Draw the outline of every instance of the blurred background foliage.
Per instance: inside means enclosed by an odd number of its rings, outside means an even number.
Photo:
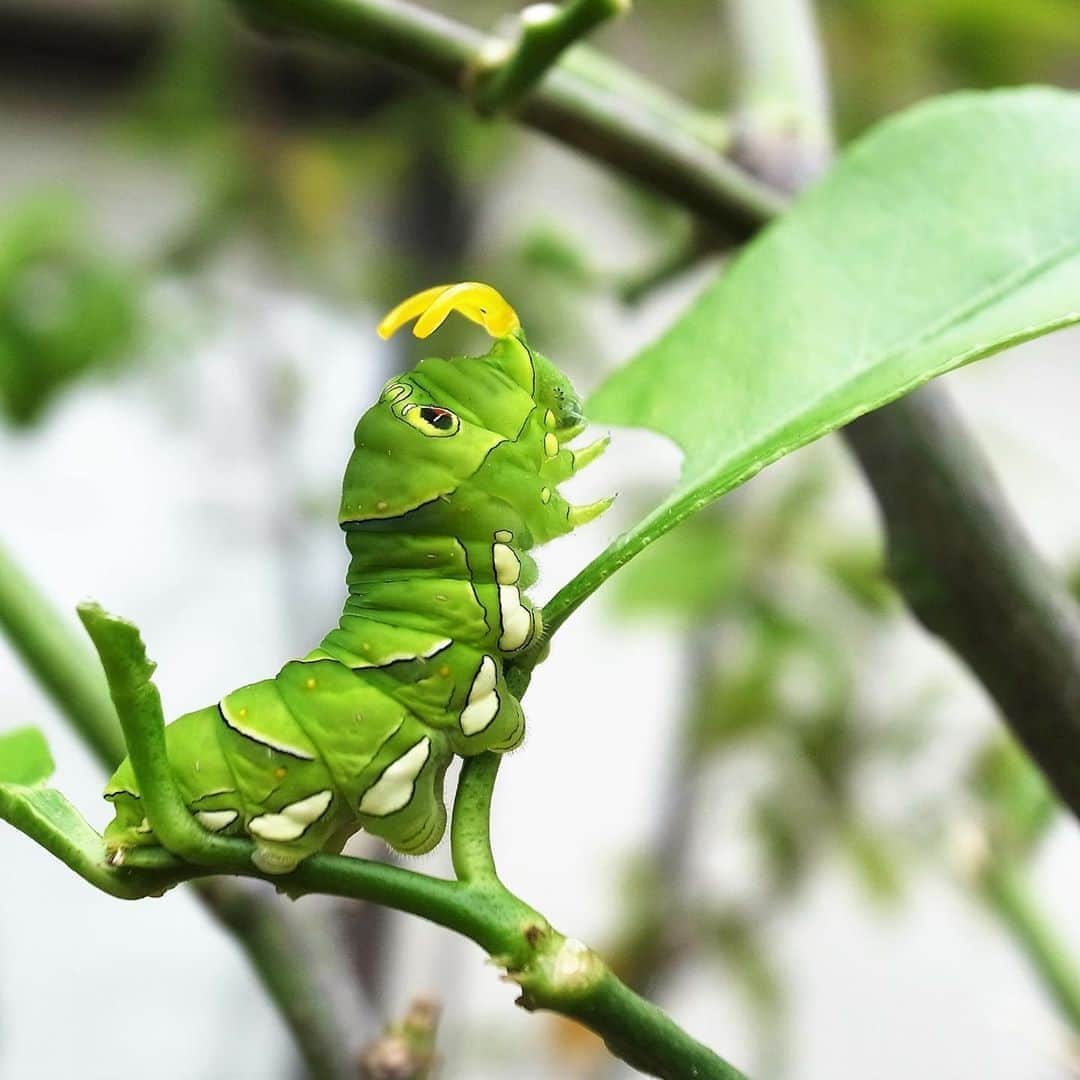
[[[167,225],[134,252],[104,242],[76,176],[48,191],[19,191],[0,204],[0,417],[28,437],[65,394],[78,394],[83,383],[151,362],[184,363],[173,310],[158,302],[163,288],[187,288],[204,304],[236,264],[255,267],[260,279],[316,293],[343,309],[387,306],[420,283],[458,279],[478,267],[517,303],[531,336],[581,370],[607,361],[597,309],[613,316],[684,270],[703,250],[685,218],[647,194],[596,175],[620,242],[597,246],[563,209],[572,208],[581,177],[552,174],[549,206],[518,200],[518,181],[535,160],[529,139],[507,125],[487,124],[405,75],[333,48],[260,38],[240,27],[218,0],[13,3],[0,10],[0,95],[11,104],[32,99],[44,124],[56,102],[82,112],[118,155],[164,161],[180,174],[185,195]],[[651,848],[625,852],[621,913],[605,947],[624,979],[660,996],[681,965],[703,959],[742,994],[759,1032],[759,1076],[791,1072],[784,1050],[785,987],[770,941],[779,914],[796,903],[822,861],[841,859],[868,902],[901,905],[912,872],[944,872],[967,889],[1015,939],[1078,1035],[1080,1002],[1069,963],[1024,887],[1024,872],[1058,811],[1040,779],[1012,745],[997,737],[973,756],[967,790],[882,810],[867,777],[911,769],[935,733],[935,686],[886,703],[864,691],[876,639],[902,616],[874,546],[862,537],[837,535],[824,511],[834,481],[828,468],[814,462],[778,485],[737,493],[693,519],[630,565],[610,597],[613,618],[662,621],[682,643],[686,705],[672,741],[662,810]],[[1042,81],[1080,85],[1080,26],[1074,0],[822,0],[820,10],[840,136],[846,139],[902,105],[949,89]],[[603,30],[595,43],[667,87],[719,111],[729,98],[730,71],[717,4],[699,0],[674,5],[638,0],[633,16]],[[344,914],[359,976],[373,1001],[392,961],[380,935],[383,922]],[[703,872],[701,851],[733,831],[750,868],[735,889]],[[583,1076],[608,1068],[577,1031],[555,1024],[555,1047]],[[479,27],[495,27],[507,5],[479,1],[432,4]],[[300,492],[291,509],[322,513],[325,492]],[[407,337],[395,345],[394,366],[410,363],[416,347]],[[287,398],[303,394],[295,373],[279,385]],[[656,492],[623,492],[623,504],[646,503]],[[457,346],[451,324],[443,348]]]

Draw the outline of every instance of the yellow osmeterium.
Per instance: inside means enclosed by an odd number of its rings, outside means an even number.
[[[489,285],[475,282],[466,282],[453,285],[436,286],[410,296],[387,314],[377,327],[379,335],[386,339],[412,319],[417,319],[413,332],[418,338],[425,338],[434,332],[451,313],[456,311],[480,325],[493,337],[500,338],[509,335],[520,327],[518,316],[502,295]]]

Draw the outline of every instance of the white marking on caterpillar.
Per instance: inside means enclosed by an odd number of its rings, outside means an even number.
[[[522,603],[519,589],[514,585],[499,585],[499,599],[502,634],[499,640],[499,648],[510,653],[520,648],[530,639],[533,623],[531,612]]]
[[[494,543],[493,548],[493,561],[497,584],[502,585],[513,585],[518,581],[521,568],[519,560],[511,547],[503,543]]]
[[[209,811],[205,810],[195,812],[194,817],[204,829],[213,832],[219,831],[231,825],[238,818],[238,812],[234,810],[227,810]]]
[[[328,789],[284,807],[279,813],[267,813],[255,818],[249,823],[248,830],[252,835],[268,840],[283,842],[294,840],[302,836],[308,827],[320,819],[328,808],[332,800],[332,791]]]
[[[542,504],[546,505],[549,503],[551,496],[551,490],[547,487],[542,487],[540,493],[540,500]]]
[[[219,712],[226,726],[243,736],[271,749],[302,760],[315,761],[315,755],[291,745],[267,736],[249,725],[238,720],[236,716],[230,715],[223,700],[218,706]],[[240,710],[246,715],[247,708]]]
[[[479,733],[488,727],[498,713],[500,701],[495,689],[497,677],[497,670],[493,658],[485,655],[471,686],[466,703],[460,718],[460,725],[464,734],[469,736]]]
[[[547,456],[554,458],[559,452],[559,445],[557,437],[553,433],[549,432],[544,436],[544,449]]]
[[[377,663],[373,661],[363,661],[359,663],[349,664],[352,670],[383,667],[398,662],[432,658],[453,644],[453,638],[445,638],[439,640],[427,649],[421,652],[404,650],[382,656]],[[364,648],[371,648],[366,642]]]
[[[494,533],[494,539],[499,542],[508,543],[513,540],[513,533],[508,530],[499,530]]]
[[[424,737],[399,758],[387,766],[373,785],[368,788],[359,803],[358,812],[374,816],[386,816],[404,808],[412,800],[416,779],[430,756],[430,738]]]

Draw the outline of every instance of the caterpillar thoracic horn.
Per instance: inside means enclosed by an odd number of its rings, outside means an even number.
[[[497,340],[484,356],[428,359],[390,382],[356,427],[355,447],[345,472],[339,520],[349,549],[348,594],[340,622],[308,656],[287,663],[276,676],[231,692],[215,705],[180,717],[166,729],[169,758],[191,812],[208,831],[252,838],[255,864],[266,873],[286,873],[312,852],[338,849],[359,827],[379,836],[401,852],[422,853],[434,847],[444,832],[443,776],[452,756],[510,750],[523,739],[524,716],[504,677],[504,661],[536,645],[542,634],[540,614],[524,595],[537,573],[528,551],[603,513],[612,500],[573,508],[559,494],[558,485],[602,452],[606,439],[576,452],[565,445],[585,428],[580,400],[561,371],[527,345],[514,310],[491,286],[466,283],[425,290],[396,307],[378,327],[383,337],[415,318],[417,336],[427,336],[454,310],[485,327]],[[127,847],[157,843],[143,811],[133,770],[125,759],[105,790],[116,812],[104,836],[115,858]]]

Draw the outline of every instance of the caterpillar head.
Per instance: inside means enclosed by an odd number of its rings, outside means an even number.
[[[339,521],[348,529],[388,521],[449,496],[479,471],[496,445],[516,442],[527,429],[542,441],[544,457],[556,457],[560,446],[584,429],[582,402],[565,375],[526,343],[516,313],[499,293],[487,285],[470,282],[425,290],[397,305],[379,325],[378,332],[384,339],[415,318],[414,335],[426,338],[455,310],[485,328],[496,340],[484,356],[427,359],[386,386],[377,405],[364,414],[356,430],[356,448],[346,471]],[[554,465],[553,483],[565,478]],[[549,481],[538,477],[538,492]]]
[[[560,433],[582,428],[584,420],[582,402],[569,380],[553,363],[526,345],[517,314],[504,298],[492,287],[481,283],[467,282],[449,286],[437,286],[413,295],[394,308],[379,324],[378,333],[386,339],[412,319],[417,319],[412,333],[423,339],[435,331],[452,312],[456,311],[480,325],[496,339],[488,357],[498,362],[534,399],[542,410],[551,410],[555,418],[554,430]]]

